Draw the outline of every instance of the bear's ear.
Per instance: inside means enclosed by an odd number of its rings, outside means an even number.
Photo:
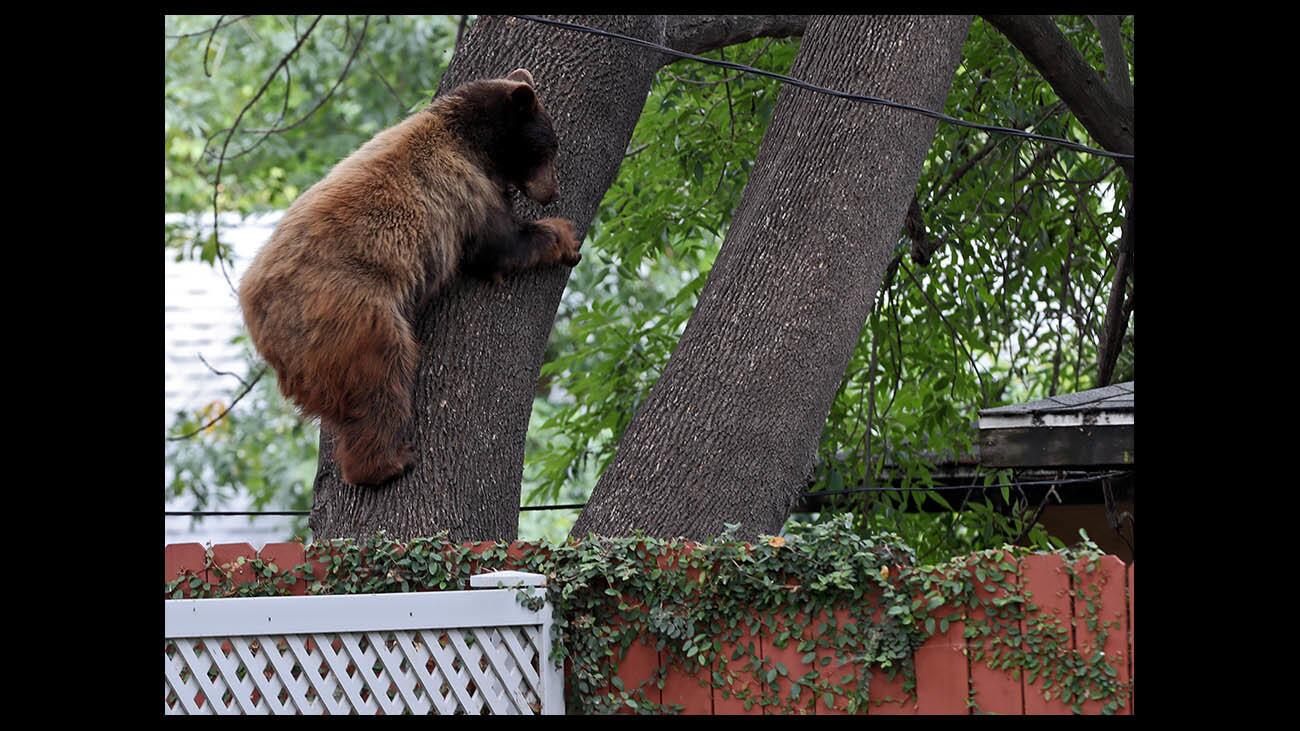
[[[533,88],[529,85],[525,84],[521,84],[510,91],[510,100],[515,109],[526,111],[533,108],[535,101],[535,94]]]
[[[530,87],[535,85],[532,75],[526,68],[517,68],[509,73],[505,78],[508,80],[521,82],[530,86]]]

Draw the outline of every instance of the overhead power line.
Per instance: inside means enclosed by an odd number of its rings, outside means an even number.
[[[829,491],[814,491],[801,493],[800,498],[838,496],[852,494],[877,492],[946,491],[961,491],[999,489],[1005,487],[1057,486],[1097,482],[1133,473],[1124,471],[1116,471],[1102,474],[1076,478],[1000,483],[984,485],[889,487],[866,487]],[[311,511],[165,511],[166,516],[189,516],[193,517],[269,515],[286,516],[309,516]],[[566,509],[580,509],[586,507],[587,503],[570,503],[536,506],[522,506],[520,512]]]
[[[1088,154],[1118,159],[1133,160],[1135,155],[1109,151],[1091,147],[1060,138],[1037,134],[1017,129],[968,121],[921,107],[868,95],[850,93],[827,88],[785,75],[734,62],[712,59],[682,51],[631,36],[578,24],[527,15],[511,15],[511,17],[569,30],[613,39],[650,49],[672,56],[776,79],[784,83],[813,92],[850,100],[910,111],[950,124],[994,133],[1031,139],[1050,143]]]

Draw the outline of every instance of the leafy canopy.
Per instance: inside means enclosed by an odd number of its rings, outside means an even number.
[[[896,479],[903,485],[933,486],[936,465],[971,451],[977,409],[1094,387],[1098,344],[1129,183],[1111,160],[940,124],[916,191],[932,254],[912,259],[913,241],[900,229],[897,251],[823,430],[813,489],[835,489]],[[681,61],[659,71],[619,173],[588,233],[584,262],[572,273],[547,350],[528,436],[524,494],[528,503],[583,501],[672,353],[728,229],[780,89],[777,81]],[[283,208],[367,138],[429,100],[449,59],[460,19],[455,16],[324,17],[245,115],[223,166],[218,208],[243,214]],[[219,244],[200,223],[211,216],[217,153],[231,124],[316,17],[255,16],[226,22],[216,33],[168,39],[166,55],[166,207],[194,218],[167,231],[178,256],[215,262]],[[292,413],[270,386],[238,405],[227,425],[172,446],[168,458],[182,467],[168,489],[222,499],[213,484],[253,491],[260,504],[303,504],[305,464],[315,459],[316,426],[284,427]],[[989,548],[1023,536],[1044,546],[1048,536],[1029,522],[1034,508],[1012,489],[994,489],[952,506],[937,492],[875,494],[852,505],[857,530],[899,532],[927,562]],[[1085,131],[1044,80],[994,28],[975,19],[944,110],[952,115],[1091,142]],[[759,39],[708,55],[788,73],[799,39]],[[1057,24],[1099,73],[1104,71],[1099,41],[1087,18],[1063,16]],[[561,539],[578,513],[570,511],[524,513],[521,536]],[[211,29],[217,17],[169,18],[169,35]],[[1133,327],[1130,321],[1116,381],[1132,379]],[[1132,17],[1122,26],[1132,69]],[[1010,474],[988,474],[984,482],[1002,481]],[[924,506],[961,511],[917,512]]]

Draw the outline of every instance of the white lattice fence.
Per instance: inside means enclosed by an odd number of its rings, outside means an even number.
[[[166,602],[165,679],[166,714],[327,714],[331,715],[472,714],[563,714],[563,672],[550,661],[551,607],[544,603],[536,612],[518,603],[516,591],[544,600],[543,576],[500,571],[472,578],[472,586],[528,585],[524,588],[376,595],[175,600]]]

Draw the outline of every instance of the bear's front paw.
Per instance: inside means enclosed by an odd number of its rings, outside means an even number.
[[[581,258],[580,248],[581,242],[576,236],[572,223],[566,219],[558,218],[548,218],[537,222],[555,236],[553,254],[553,261],[561,263],[571,267],[580,262]]]

